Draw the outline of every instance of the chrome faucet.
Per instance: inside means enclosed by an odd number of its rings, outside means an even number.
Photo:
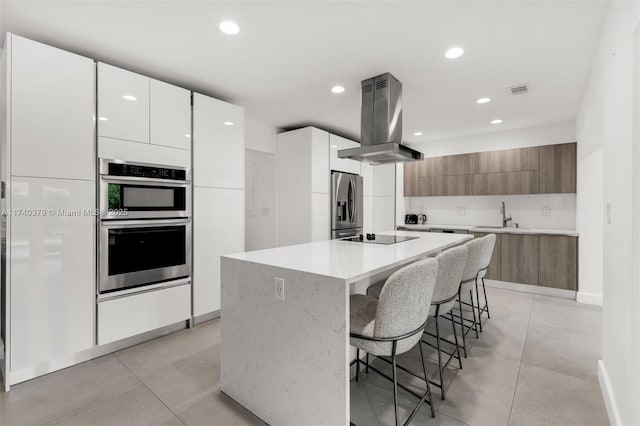
[[[503,222],[502,226],[503,228],[507,227],[507,223],[512,220],[512,218],[510,214],[508,218],[506,215],[506,208],[504,200],[501,204],[502,222]]]

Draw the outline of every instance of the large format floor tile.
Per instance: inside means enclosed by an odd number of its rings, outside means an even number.
[[[10,425],[42,424],[51,422],[74,415],[91,408],[105,401],[133,390],[142,385],[115,357],[109,355],[14,386],[9,393],[0,393],[0,414],[3,426]]]
[[[483,331],[477,339],[474,332],[468,334],[468,358],[463,359],[463,370],[459,369],[455,359],[445,373],[446,400],[441,400],[441,391],[432,385],[436,418],[432,418],[427,404],[421,408],[411,424],[456,426],[473,425],[605,425],[607,418],[596,377],[596,361],[601,355],[601,310],[565,300],[487,287],[492,319],[483,318]],[[220,391],[220,320],[214,320],[116,353],[14,386],[9,394],[0,393],[0,426],[54,423],[68,425],[261,425],[262,421]],[[357,426],[394,424],[392,383],[374,373],[361,374],[361,382],[351,382],[351,419]],[[422,375],[419,349],[415,348],[399,357],[399,363]],[[426,364],[431,380],[437,380],[437,355],[435,350],[424,345]],[[417,401],[401,389],[399,395],[400,418],[404,420]],[[418,392],[425,388],[422,381],[401,371],[399,380]],[[442,336],[453,339],[450,321],[441,321]],[[376,359],[373,364],[389,374],[390,368],[387,363]],[[435,332],[433,321],[427,328]]]
[[[535,367],[522,365],[515,395],[510,425],[517,426],[540,425],[554,425],[563,426],[570,425],[593,426],[605,426],[609,424],[601,394],[598,384],[571,376]]]

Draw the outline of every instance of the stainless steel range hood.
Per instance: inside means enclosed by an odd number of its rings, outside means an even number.
[[[381,164],[411,161],[423,159],[423,154],[402,144],[402,83],[389,73],[381,75],[362,81],[361,132],[361,147],[338,151],[338,157],[347,158],[376,165]]]

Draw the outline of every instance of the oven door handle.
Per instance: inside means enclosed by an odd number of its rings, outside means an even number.
[[[164,186],[181,186],[185,187],[189,185],[191,181],[185,180],[176,180],[153,178],[146,178],[136,177],[120,176],[102,175],[101,180],[110,182],[135,183],[151,183],[155,184],[160,183]]]
[[[191,218],[186,219],[164,219],[158,220],[154,219],[144,220],[105,220],[101,221],[101,227],[108,229],[128,227],[153,227],[169,225],[191,225]]]

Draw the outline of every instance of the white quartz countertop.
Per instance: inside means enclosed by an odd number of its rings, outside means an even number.
[[[480,226],[470,225],[452,225],[430,224],[420,225],[404,224],[397,227],[407,228],[405,229],[420,231],[428,231],[432,229],[440,229],[463,230],[470,232],[501,233],[520,234],[545,235],[556,235],[578,237],[579,235],[577,231],[572,229],[531,228],[523,227],[509,227],[505,228],[499,227]]]
[[[472,235],[462,234],[448,234],[402,231],[383,233],[389,235],[415,236],[416,239],[388,245],[332,240],[253,251],[223,256],[229,258],[305,272],[342,279],[345,279],[348,283],[358,281],[384,271],[436,253],[442,250],[465,242],[472,239]]]

